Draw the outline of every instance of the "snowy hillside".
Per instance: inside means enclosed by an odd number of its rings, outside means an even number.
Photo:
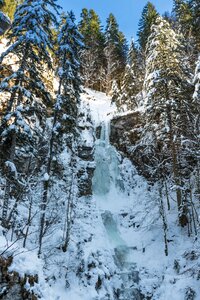
[[[85,145],[94,147],[94,162],[96,166],[92,182],[92,196],[83,196],[76,199],[74,204],[73,219],[69,244],[66,253],[57,247],[61,238],[63,224],[57,220],[44,243],[44,253],[39,260],[37,256],[37,249],[34,245],[35,241],[29,242],[26,249],[22,247],[20,240],[9,242],[9,234],[4,239],[4,229],[1,229],[0,249],[3,256],[8,257],[13,254],[13,261],[9,268],[9,272],[17,271],[22,278],[27,273],[33,276],[38,275],[38,283],[33,287],[27,286],[28,290],[32,291],[42,299],[63,300],[69,299],[74,300],[138,299],[171,300],[193,299],[191,295],[196,295],[196,299],[200,298],[199,285],[199,242],[187,237],[187,231],[177,226],[176,204],[173,200],[173,193],[170,194],[171,210],[169,214],[166,208],[166,199],[163,195],[163,203],[166,213],[165,217],[170,227],[166,232],[163,231],[162,208],[156,186],[151,188],[144,178],[138,175],[136,169],[127,158],[123,158],[109,142],[109,126],[111,118],[116,114],[116,109],[109,98],[104,94],[87,89],[81,96],[80,112],[82,116],[79,123],[82,128],[82,140]],[[166,235],[168,250],[168,256],[165,255],[164,233]],[[67,163],[67,156],[63,154],[60,158],[63,164]],[[87,125],[89,114],[92,121],[93,131],[90,124]],[[97,138],[96,134],[100,126],[100,133]]]
[[[137,32],[137,42],[128,41],[113,13],[109,14],[103,26],[99,15],[92,9],[83,8],[78,22],[72,8],[66,13],[58,4],[62,0],[0,0],[0,299],[9,300],[200,300],[200,294],[200,68],[200,33],[199,28],[200,0],[173,0],[173,10],[160,15],[153,3],[147,2],[142,11]],[[122,12],[129,4],[124,2],[120,7],[120,17],[129,15]],[[98,0],[93,5],[100,5]]]
[[[148,298],[157,299],[182,299],[192,297],[193,293],[197,298],[200,297],[198,284],[198,279],[199,243],[192,237],[188,240],[187,231],[177,226],[176,204],[173,200],[173,191],[170,195],[171,211],[167,212],[167,199],[163,196],[163,205],[166,212],[166,222],[171,225],[167,228],[166,236],[168,247],[168,256],[165,255],[165,251],[164,234],[160,198],[157,187],[149,187],[144,178],[138,176],[137,172],[128,159],[122,157],[109,142],[109,122],[113,115],[116,114],[114,106],[108,104],[110,99],[105,99],[105,95],[87,90],[88,96],[83,97],[84,102],[90,100],[89,104],[91,109],[92,118],[96,127],[101,125],[101,132],[100,139],[96,139],[95,154],[96,168],[93,180],[93,200],[96,204],[96,209],[99,210],[98,214],[101,215],[106,232],[102,244],[111,251],[116,265],[116,270],[120,269],[122,285],[127,293],[123,294],[124,299],[140,299],[138,294],[130,294],[130,287],[135,286],[135,289]]]

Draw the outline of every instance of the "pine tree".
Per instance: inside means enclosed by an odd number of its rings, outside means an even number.
[[[154,23],[155,25],[156,18],[157,20],[158,13],[156,10],[155,6],[150,2],[148,2],[143,9],[141,17],[139,23],[139,29],[137,34],[140,47],[142,52],[145,53],[147,41],[149,36],[151,33],[151,28]]]
[[[1,1],[3,2],[2,10],[12,21],[14,17],[14,16],[17,6],[18,5],[23,2],[21,1],[23,0],[3,0],[5,1]]]
[[[181,45],[178,37],[167,22],[158,16],[156,23],[152,28],[152,33],[149,38],[147,46],[146,69],[144,88],[146,93],[146,104],[147,102],[146,118],[147,122],[146,129],[152,133],[152,140],[149,144],[150,147],[158,148],[161,155],[157,163],[159,176],[161,175],[165,176],[166,172],[172,172],[176,190],[177,202],[179,214],[179,221],[182,226],[186,225],[188,221],[186,214],[186,207],[183,200],[182,190],[184,165],[185,161],[185,154],[182,146],[186,140],[189,141],[191,134],[191,121],[190,99],[188,91],[191,91],[191,87],[188,83],[187,70],[185,70],[185,65],[182,59],[184,55],[181,49]],[[172,164],[166,163],[170,157]],[[160,156],[154,155],[158,158]]]
[[[173,8],[173,12],[175,15],[179,29],[184,35],[186,37],[190,36],[191,32],[191,20],[192,16],[191,14],[191,10],[188,3],[184,0],[174,0]]]
[[[117,80],[116,81],[119,87],[121,86],[121,82],[123,75],[123,73],[125,69],[127,52],[127,43],[125,38],[122,32],[119,31],[119,27],[115,18],[113,14],[110,14],[107,20],[105,35],[106,42],[105,43],[105,53],[107,61],[107,91],[108,93],[111,89],[113,80]]]
[[[123,77],[126,64],[127,61],[128,47],[127,41],[125,35],[124,36],[123,32],[119,31],[119,39],[118,52],[120,64],[119,71],[118,69],[119,74],[116,79],[120,82],[120,86],[121,85],[121,81]]]
[[[63,22],[58,39],[58,49],[57,53],[58,61],[58,70],[57,72],[59,80],[56,103],[54,107],[54,115],[48,154],[46,162],[46,180],[44,180],[42,202],[41,208],[42,212],[40,224],[39,247],[39,256],[41,253],[42,241],[44,233],[45,217],[47,205],[50,180],[53,154],[55,154],[57,147],[55,146],[59,143],[66,147],[66,145],[71,149],[73,158],[72,167],[74,167],[75,161],[76,128],[77,110],[81,89],[81,80],[79,72],[80,70],[80,61],[79,54],[82,47],[83,47],[82,36],[79,32],[75,23],[75,18],[73,12],[71,12],[65,17],[63,17],[62,24]],[[68,233],[67,230],[67,236],[63,247],[66,252]],[[67,135],[67,140],[62,139]],[[71,205],[68,205],[68,209],[72,206]],[[71,200],[71,195],[69,195],[69,196]]]
[[[104,53],[104,48],[105,44],[104,37],[101,24],[99,17],[94,10],[83,9],[81,15],[82,18],[79,24],[79,29],[82,34],[84,38],[85,50],[84,48],[81,52],[82,70],[82,74],[85,82],[85,86],[98,90],[103,90],[104,86],[105,77],[103,78],[104,71],[106,67],[106,59]]]
[[[137,103],[136,98],[137,94],[142,90],[142,73],[141,66],[139,62],[139,54],[137,49],[133,41],[132,40],[129,50],[127,59],[127,63],[122,83],[122,87],[121,88],[122,92],[116,103],[119,109],[121,106],[125,106],[127,110],[128,109],[133,109],[137,107]]]
[[[3,7],[5,3],[4,4],[4,0],[0,0],[0,9],[2,9],[2,7]]]
[[[0,36],[4,35],[7,30],[9,29],[11,25],[11,21],[8,16],[4,14],[1,10],[3,8],[4,4],[4,2],[2,1],[0,1]]]
[[[192,17],[191,24],[192,22],[192,33],[194,37],[197,50],[199,53],[200,47],[200,34],[199,30],[200,26],[200,4],[199,0],[189,0],[189,4],[188,4],[191,11]]]
[[[177,26],[179,30],[183,35],[185,40],[184,41],[185,46],[187,50],[187,55],[189,56],[191,65],[193,69],[195,68],[194,63],[196,61],[200,47],[200,36],[199,32],[200,20],[200,4],[198,0],[174,0],[174,4],[173,11],[176,17],[177,21]]]
[[[52,61],[48,49],[52,49],[51,38],[52,35],[49,26],[50,22],[56,23],[56,18],[52,12],[52,8],[58,10],[54,0],[48,1],[48,8],[46,1],[26,0],[20,5],[17,8],[12,26],[12,31],[9,37],[9,47],[2,55],[0,59],[1,63],[8,55],[14,55],[17,60],[17,71],[13,70],[10,76],[3,78],[0,85],[0,91],[9,95],[6,105],[6,108],[0,124],[0,143],[4,150],[6,149],[5,156],[6,163],[14,167],[16,156],[16,146],[23,145],[28,141],[33,143],[33,135],[34,127],[31,126],[30,116],[42,116],[46,104],[50,103],[51,99],[50,95],[45,86],[42,80],[43,67],[42,63],[47,65],[50,69],[52,66]],[[11,188],[11,178],[7,177],[2,217],[4,225],[6,222],[9,198]]]
[[[175,29],[184,36],[184,39],[186,39],[186,42],[184,43],[191,44],[192,24],[192,12],[190,7],[188,1],[184,0],[174,0],[173,6],[173,10],[172,11],[175,18]]]

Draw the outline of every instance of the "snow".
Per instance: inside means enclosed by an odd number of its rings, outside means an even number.
[[[85,129],[82,131],[81,139],[82,137],[83,144],[84,144],[89,147],[92,146],[93,146],[94,142],[94,139],[89,130]]]
[[[48,181],[49,179],[49,174],[47,173],[45,173],[43,177],[43,181]]]
[[[12,256],[13,260],[8,270],[10,272],[17,272],[22,279],[26,275],[38,275],[39,280],[39,284],[35,284],[32,288],[27,282],[26,285],[26,289],[31,291],[31,290],[43,300],[55,300],[56,296],[53,290],[49,286],[46,281],[43,270],[44,266],[44,262],[37,257],[37,253],[33,250],[29,250],[21,247],[19,242],[16,240],[12,242],[6,239],[3,233],[4,231],[2,227],[0,227],[0,255],[6,258]]]
[[[26,250],[23,252],[18,254],[14,260],[12,264],[9,268],[10,273],[11,272],[14,271],[18,272],[21,277],[23,277],[25,274],[30,275],[38,275],[43,272],[43,262],[37,257],[36,253],[30,253],[30,252]]]
[[[12,173],[17,174],[17,170],[15,164],[14,163],[10,161],[6,161],[5,164],[5,166],[9,168]]]
[[[103,121],[110,119],[115,115],[116,111],[116,106],[113,104],[111,104],[111,97],[107,97],[105,93],[97,92],[93,90],[89,89],[85,89],[85,93],[83,94],[82,95],[82,101],[83,101],[89,105],[91,113],[92,119],[97,126],[98,123],[98,125]]]
[[[38,241],[38,236],[29,244],[29,248],[23,248],[20,241],[12,242],[4,236],[5,232],[0,227],[0,252],[6,257],[13,255],[13,262],[9,270],[18,272],[22,277],[26,274],[39,276],[39,283],[34,286],[34,292],[44,300],[99,300],[114,299],[113,291],[123,287],[126,298],[132,300],[128,292],[133,285],[145,295],[153,300],[181,300],[185,298],[185,293],[189,287],[196,291],[196,299],[200,299],[200,292],[198,279],[200,264],[199,242],[194,236],[188,237],[186,230],[177,226],[177,208],[174,199],[174,192],[169,185],[171,210],[167,211],[165,194],[163,199],[168,227],[167,234],[169,255],[165,256],[164,249],[163,226],[160,214],[160,200],[157,186],[149,186],[145,179],[138,175],[137,171],[128,158],[123,158],[117,150],[109,143],[109,123],[111,118],[116,115],[116,108],[111,102],[111,98],[102,93],[87,89],[81,96],[80,112],[85,115],[77,121],[81,130],[81,145],[91,147],[95,146],[95,160],[87,162],[87,166],[96,167],[93,179],[93,197],[81,197],[73,201],[74,212],[69,245],[66,253],[59,248],[63,235],[63,217],[66,213],[66,194],[61,191],[61,182],[63,178],[57,180],[57,186],[55,190],[57,204],[56,209],[59,214],[59,219],[48,232],[43,245],[44,256],[38,259],[37,252],[34,248]],[[52,159],[58,160],[66,170],[70,162],[71,154],[68,148],[64,148],[59,156]],[[101,125],[100,139],[94,139],[94,129]],[[133,270],[139,273],[139,283],[130,276]],[[99,290],[95,287],[100,277],[101,286]],[[42,180],[49,180],[49,174],[45,173]],[[95,128],[93,128],[88,118],[90,114]],[[177,260],[180,271],[176,270],[174,266]],[[190,259],[191,250],[197,255]],[[14,171],[14,166],[7,161],[9,167]],[[79,167],[86,162],[78,161]],[[26,207],[24,212],[20,210],[22,217],[26,212]],[[32,196],[38,199],[38,194]],[[69,184],[67,179],[64,184]]]
[[[96,205],[96,214],[102,216],[105,229],[103,236],[100,232],[101,222],[95,226],[96,230],[94,236],[99,237],[95,241],[95,245],[91,243],[91,249],[101,249],[104,253],[107,248],[112,254],[115,249],[123,246],[127,252],[125,260],[129,265],[136,264],[140,279],[139,285],[142,292],[147,296],[153,295],[153,300],[184,299],[186,291],[190,286],[196,293],[197,300],[200,296],[200,291],[198,286],[198,282],[191,274],[190,267],[193,263],[184,259],[184,253],[188,253],[194,248],[196,252],[200,244],[194,242],[193,238],[188,238],[186,230],[182,229],[177,226],[177,210],[176,203],[171,200],[171,211],[167,211],[166,202],[165,198],[164,203],[168,226],[167,235],[169,251],[169,255],[165,257],[162,220],[160,216],[160,201],[156,186],[150,188],[145,179],[138,175],[136,170],[128,159],[122,159],[113,146],[111,146],[106,138],[110,131],[105,127],[109,128],[109,121],[116,113],[114,105],[111,105],[111,99],[104,94],[96,92],[90,90],[86,90],[87,94],[82,96],[82,101],[88,103],[91,111],[92,116],[95,126],[101,125],[107,133],[101,134],[103,140],[96,141],[96,169],[93,181],[93,200]],[[177,274],[174,268],[174,262],[178,259],[182,269],[182,274]],[[174,197],[172,189],[170,199]],[[90,251],[88,248],[86,257]],[[89,297],[86,299],[93,299]]]
[[[65,167],[67,167],[69,165],[70,161],[70,156],[71,158],[69,151],[68,153],[68,149],[64,149],[61,153],[60,155],[60,159]]]

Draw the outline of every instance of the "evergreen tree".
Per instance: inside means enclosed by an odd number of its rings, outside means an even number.
[[[104,53],[104,49],[105,43],[100,20],[97,14],[92,10],[83,9],[81,15],[82,18],[79,24],[79,29],[82,34],[84,38],[85,49],[81,50],[82,72],[86,87],[89,87],[98,90],[103,90],[105,85],[104,82],[106,77],[102,75],[105,74],[106,62]]]
[[[126,107],[126,109],[133,109],[138,106],[137,105],[136,97],[138,93],[142,90],[142,73],[141,66],[139,62],[139,54],[137,49],[133,41],[132,40],[129,50],[127,59],[127,63],[122,83],[122,89],[121,87],[122,92],[120,96],[117,100],[116,103],[119,109],[122,106]]]
[[[126,64],[127,61],[128,47],[127,41],[125,35],[124,36],[123,32],[119,31],[119,39],[118,52],[120,64],[118,72],[119,72],[119,77],[118,75],[116,79],[118,79],[121,86],[121,81],[123,77]]]
[[[152,133],[152,139],[147,147],[146,151],[148,152],[150,147],[156,149],[160,154],[160,158],[157,152],[154,157],[157,157],[157,171],[159,176],[164,176],[169,172],[173,174],[173,178],[176,188],[177,203],[178,207],[180,224],[183,226],[188,222],[186,214],[186,207],[184,203],[183,190],[183,186],[185,162],[185,156],[183,144],[187,140],[188,144],[192,134],[192,130],[191,126],[192,120],[191,114],[190,95],[187,91],[191,91],[191,87],[188,83],[187,71],[182,58],[184,54],[178,37],[166,21],[158,17],[155,24],[152,28],[152,33],[149,38],[147,46],[146,69],[144,87],[146,94],[146,102],[147,106],[146,115],[146,130]],[[172,164],[166,163],[170,157]]]
[[[191,18],[192,18],[191,14],[191,10],[187,1],[183,0],[174,0],[173,8],[173,12],[175,15],[179,29],[184,35],[184,36],[188,37],[191,33]]]
[[[144,53],[146,49],[147,40],[151,33],[151,28],[154,23],[155,25],[155,20],[157,19],[158,13],[156,10],[154,5],[150,2],[148,2],[143,9],[141,17],[139,23],[139,29],[137,35],[138,35],[138,39],[141,50]]]
[[[4,5],[4,0],[0,0],[0,8],[1,10]]]
[[[42,210],[39,241],[39,254],[41,254],[42,241],[44,233],[45,217],[48,198],[48,193],[50,181],[52,160],[57,148],[56,144],[62,144],[63,149],[67,145],[72,151],[73,160],[75,161],[76,128],[77,110],[81,89],[81,80],[79,72],[80,70],[80,61],[79,54],[82,47],[83,47],[82,36],[79,32],[75,23],[75,18],[73,12],[70,12],[62,21],[63,24],[58,37],[58,49],[57,53],[58,59],[58,70],[57,72],[59,80],[56,103],[54,107],[54,115],[48,154],[46,162],[46,180],[44,180],[42,203],[41,210]],[[68,232],[64,244],[64,250],[66,250],[68,239]],[[62,139],[67,135],[67,140]],[[71,204],[67,206],[70,208]]]
[[[196,46],[198,53],[200,50],[200,29],[199,31],[200,25],[200,4],[199,0],[189,0],[189,4],[188,4],[191,11],[192,17],[192,22],[191,20],[192,26],[192,33],[194,37]]]
[[[54,0],[47,1],[25,0],[23,4],[19,5],[17,8],[12,26],[12,31],[9,37],[9,42],[10,46],[2,55],[0,59],[1,63],[9,54],[15,55],[16,59],[17,70],[13,70],[10,76],[3,78],[0,85],[0,91],[9,95],[6,108],[0,124],[0,143],[4,150],[6,149],[5,156],[5,160],[8,161],[10,166],[14,166],[16,158],[16,147],[28,141],[33,141],[33,130],[29,117],[36,115],[41,116],[45,104],[50,103],[51,98],[42,80],[43,67],[42,63],[47,65],[50,69],[52,66],[52,61],[48,49],[52,49],[51,38],[52,35],[49,26],[50,22],[56,23],[56,18],[52,12],[52,8],[58,10]],[[2,217],[3,223],[6,223],[8,203],[11,187],[11,178],[7,178],[4,200]]]
[[[11,21],[8,16],[4,14],[1,10],[3,8],[4,4],[4,2],[2,1],[0,1],[0,36],[1,36],[10,28],[11,22]]]
[[[197,59],[200,47],[200,36],[199,32],[200,20],[199,14],[200,16],[200,4],[198,0],[174,0],[174,6],[173,10],[177,20],[177,26],[183,35],[185,40],[183,41],[186,49],[187,49],[187,54],[190,60],[190,62],[192,69],[195,69],[194,63]]]
[[[90,20],[89,13],[88,9],[84,8],[83,8],[80,16],[81,18],[80,22],[79,23],[79,31],[83,34],[84,38],[85,40],[87,36],[88,38],[89,32],[89,26]]]
[[[173,12],[170,12],[166,11],[162,16],[164,20],[165,20],[170,24],[173,29],[175,28],[176,18]]]
[[[21,1],[23,0],[5,0],[7,1],[3,0],[5,1],[1,1],[3,5],[2,7],[2,11],[12,20],[13,20],[14,16],[17,6],[18,5],[23,2]]]
[[[125,38],[122,32],[119,31],[119,27],[115,18],[113,14],[110,14],[107,20],[105,35],[106,42],[105,43],[105,53],[107,61],[107,91],[108,93],[111,89],[113,80],[117,80],[116,81],[119,87],[121,86],[121,82],[124,70],[125,70],[127,51],[127,43]]]

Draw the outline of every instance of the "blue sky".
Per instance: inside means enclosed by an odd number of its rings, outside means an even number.
[[[138,24],[142,9],[147,2],[146,0],[58,0],[58,3],[63,7],[65,11],[73,10],[78,20],[79,20],[80,15],[82,8],[94,9],[100,17],[102,24],[105,24],[105,21],[110,12],[111,12],[116,16],[120,29],[126,36],[129,41],[133,36],[136,40],[136,35]],[[151,2],[155,5],[158,12],[162,14],[166,11],[171,11],[173,2],[173,0],[152,0]]]

